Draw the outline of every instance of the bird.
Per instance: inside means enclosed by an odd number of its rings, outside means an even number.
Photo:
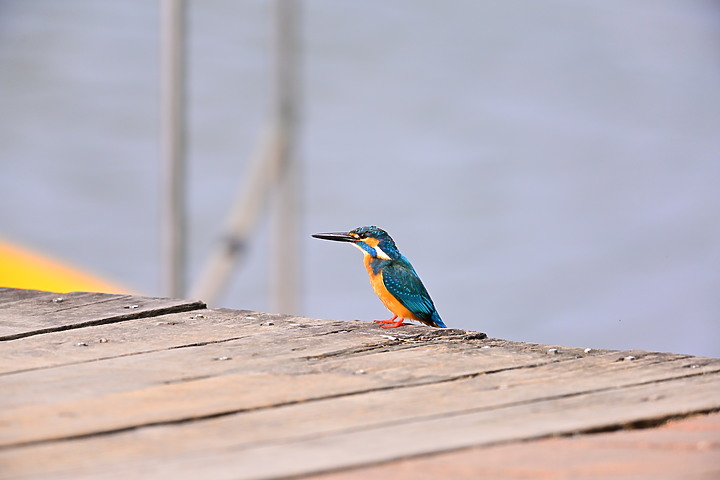
[[[438,313],[430,296],[409,260],[399,252],[394,241],[386,231],[376,226],[362,226],[347,232],[321,233],[313,234],[313,238],[351,243],[362,251],[364,256],[364,264],[369,275],[372,288],[385,306],[395,316],[388,320],[375,320],[374,323],[388,323],[380,328],[396,328],[406,324],[405,320],[415,320],[432,327],[447,328]]]

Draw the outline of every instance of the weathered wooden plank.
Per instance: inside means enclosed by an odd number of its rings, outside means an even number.
[[[118,322],[131,319],[203,308],[206,306],[202,302],[173,299],[142,297],[99,293],[73,292],[68,294],[46,293],[0,304],[0,341],[6,341],[45,333],[108,323]]]
[[[165,475],[180,478],[269,478],[329,470],[479,445],[613,427],[720,408],[720,360],[644,352],[590,351],[561,347],[548,353],[550,346],[508,342],[465,331],[407,327],[389,332],[367,322],[336,322],[224,310],[200,310],[165,315],[154,309],[152,318],[126,319],[117,324],[65,324],[67,317],[78,319],[121,302],[139,305],[138,297],[73,295],[73,303],[51,302],[58,294],[30,293],[23,299],[0,303],[0,311],[30,318],[36,313],[60,321],[60,327],[4,342],[0,358],[0,477],[89,478]]]
[[[50,292],[43,291],[39,290],[23,289],[10,288],[6,287],[0,287],[0,304],[12,302],[40,296],[44,296],[49,294]]]
[[[656,428],[626,429],[609,432],[518,442],[488,447],[478,447],[385,463],[366,467],[301,477],[305,480],[356,480],[379,479],[407,480],[428,479],[476,480],[481,477],[496,480],[542,479],[645,480],[707,480],[720,478],[720,412],[672,420]]]
[[[54,395],[50,404],[26,404],[27,387],[22,395],[4,400],[0,422],[10,428],[0,434],[0,445],[10,445],[126,429],[142,425],[181,421],[188,418],[200,418],[376,390],[375,396],[364,396],[360,401],[360,408],[365,409],[377,398],[374,406],[420,402],[421,406],[439,404],[444,406],[438,410],[454,414],[473,406],[495,407],[507,403],[568,395],[599,389],[681,377],[693,374],[720,371],[720,361],[708,360],[706,364],[695,358],[670,357],[662,354],[647,354],[632,361],[619,362],[620,356],[614,353],[551,365],[526,358],[522,364],[509,360],[501,349],[482,349],[482,358],[468,351],[463,355],[448,345],[430,345],[419,348],[353,355],[348,358],[327,357],[321,361],[294,362],[287,356],[283,365],[256,363],[243,373],[226,372],[219,376],[202,375],[182,382],[159,382],[144,388],[119,390],[95,395],[69,396],[63,391],[64,402]],[[330,424],[341,429],[347,427],[344,418],[358,418],[343,411]],[[430,414],[418,407],[404,407],[403,414],[393,416]],[[305,419],[327,414],[326,406],[306,412]],[[457,379],[468,375],[474,376],[473,381],[448,383],[448,379]],[[424,384],[423,390],[398,388]],[[75,385],[72,381],[62,377],[62,385]],[[48,383],[32,378],[31,385]],[[80,377],[86,380],[95,378],[89,373]],[[103,368],[106,375],[117,369]],[[353,403],[347,399],[339,404]],[[17,386],[6,391],[19,390]]]
[[[54,368],[28,371],[0,376],[0,390],[7,393],[0,397],[0,408],[5,409],[15,406],[69,401],[113,393],[187,381],[191,379],[233,374],[272,372],[292,374],[301,372],[296,365],[305,365],[305,372],[313,364],[305,358],[320,355],[332,355],[339,349],[347,352],[396,344],[379,334],[354,335],[337,322],[327,322],[317,327],[288,322],[285,328],[277,322],[272,328],[250,336],[243,336],[240,330],[236,339],[219,343],[211,343],[166,350],[158,350],[136,355],[128,355]]]
[[[208,416],[225,412],[264,407],[315,398],[397,386],[442,381],[462,376],[559,360],[542,354],[522,355],[503,349],[481,349],[468,345],[441,344],[428,346],[425,352],[417,352],[415,348],[400,349],[391,357],[383,357],[373,365],[368,361],[366,374],[337,367],[337,356],[324,357],[328,367],[316,358],[342,346],[351,359],[355,349],[383,347],[388,340],[378,336],[367,335],[365,343],[358,344],[357,336],[337,334],[331,342],[319,340],[316,336],[284,339],[270,333],[218,344],[204,345],[196,348],[168,350],[50,369],[38,370],[0,377],[0,389],[8,393],[0,399],[0,420],[13,427],[0,434],[0,443],[16,442],[18,437],[39,439],[58,428],[66,434],[78,435],[104,429],[125,428],[138,421],[134,409],[142,412],[142,423],[180,420],[186,417]],[[190,404],[182,403],[182,410],[160,406],[165,402],[175,403],[179,395],[198,400]],[[437,365],[414,368],[429,355],[434,355]],[[40,416],[48,422],[36,428],[22,424]],[[104,422],[101,411],[113,412]],[[228,396],[218,395],[219,390],[231,392]],[[383,348],[401,348],[401,345],[389,345]],[[263,395],[248,395],[249,390]]]
[[[234,472],[236,478],[271,478],[368,464],[478,445],[491,445],[503,442],[602,429],[612,426],[685,414],[689,411],[707,409],[708,400],[714,398],[713,409],[720,408],[720,400],[716,395],[720,385],[717,376],[696,376],[675,381],[625,388],[619,396],[617,391],[606,391],[521,405],[464,415],[442,417],[404,424],[391,424],[378,428],[305,439],[291,444],[271,444],[248,449],[216,451],[202,457],[202,463],[208,467],[205,473],[214,478],[230,478]],[[190,456],[177,460],[167,472],[172,475],[182,472],[187,475],[188,469],[198,465],[198,458]],[[282,456],[283,462],[272,461]],[[132,469],[142,462],[137,462]]]
[[[254,431],[262,437],[264,429],[282,430],[287,424],[277,422],[282,419],[265,418],[261,423],[246,422],[248,416],[264,413],[270,414],[277,409],[178,425],[148,428],[111,435],[0,450],[0,463],[9,478],[152,478],[160,468],[165,476],[181,479],[202,476],[216,479],[233,478],[273,478],[339,469],[473,446],[492,445],[504,442],[601,429],[641,421],[652,421],[689,412],[720,408],[720,399],[717,395],[720,379],[715,373],[632,386],[621,389],[612,388],[569,396],[559,396],[452,415],[426,415],[419,418],[387,420],[329,432],[309,428],[303,436],[251,442],[235,441],[235,435],[246,436]],[[402,405],[394,402],[378,410],[374,404],[365,408],[365,416],[404,411],[399,407],[419,404],[421,399],[410,404]],[[234,418],[233,430],[217,427]],[[37,458],[53,458],[53,462],[38,462]],[[87,451],[94,451],[92,462],[88,462]],[[283,408],[287,409],[302,408],[302,404]],[[324,423],[321,415],[315,422]]]
[[[244,372],[277,372],[283,374],[316,374],[322,370],[317,363],[324,358],[330,361],[328,370],[338,370],[334,361],[342,355],[352,357],[354,352],[375,348],[407,348],[396,339],[390,339],[377,326],[363,322],[329,322],[276,319],[273,326],[259,327],[261,333],[220,344],[212,344],[192,348],[188,351],[173,350],[152,352],[146,355],[125,357],[92,363],[4,376],[0,379],[0,388],[9,393],[0,399],[5,416],[21,418],[13,408],[21,406],[25,409],[48,403],[59,404],[95,397],[100,410],[109,406],[107,395],[187,381],[191,378],[201,378]],[[460,375],[476,373],[484,368],[492,370],[559,360],[540,353],[525,356],[509,349],[480,349],[472,341],[468,344],[442,344],[429,352],[415,353],[410,349],[399,352],[396,357],[379,361],[376,376],[363,377],[345,369],[340,372],[352,379],[353,388],[342,392],[386,387],[409,382],[428,382],[436,378],[442,380]],[[205,320],[222,319],[214,324],[227,323],[233,337],[236,328],[243,329],[243,325],[237,325],[237,311],[207,311]],[[415,327],[402,334],[413,346],[422,333],[446,342],[449,331],[429,331],[424,327]],[[442,368],[416,370],[410,376],[406,367],[419,367],[434,353]],[[218,411],[258,407],[252,404],[240,406],[228,404]],[[198,412],[187,412],[190,416],[214,414],[200,404]],[[280,399],[279,404],[297,400],[297,391]],[[483,359],[481,364],[468,362],[474,355]],[[28,434],[40,434],[43,430],[23,429]],[[128,411],[127,403],[118,397],[123,411]],[[89,413],[88,404],[79,404],[84,412]],[[328,395],[326,391],[318,390],[314,396]],[[227,361],[216,361],[217,358],[231,358]],[[155,421],[167,421],[166,416]],[[123,376],[114,375],[118,370]],[[455,355],[463,350],[464,355]]]
[[[3,390],[10,393],[0,398],[1,407],[42,403],[47,400],[56,402],[186,380],[190,377],[205,377],[232,373],[260,371],[262,366],[276,364],[275,371],[292,371],[293,365],[286,365],[288,359],[299,359],[311,366],[314,356],[334,356],[340,352],[350,354],[354,351],[391,346],[405,347],[396,340],[388,339],[377,326],[363,322],[336,322],[295,319],[276,319],[272,326],[257,324],[260,319],[230,311],[206,311],[203,319],[191,319],[178,314],[152,319],[146,332],[139,335],[143,345],[149,334],[161,337],[181,336],[192,321],[197,321],[189,330],[199,326],[198,322],[207,322],[213,329],[226,331],[218,338],[234,340],[221,343],[216,342],[218,337],[208,339],[209,346],[198,343],[186,344],[187,340],[198,340],[193,334],[179,342],[187,346],[186,350],[152,351],[145,356],[136,358],[127,351],[137,351],[138,347],[131,345],[129,350],[115,351],[114,356],[122,356],[113,363],[112,350],[125,338],[112,336],[109,343],[98,343],[96,338],[107,326],[82,329],[79,337],[72,337],[72,340],[85,339],[91,347],[77,347],[72,343],[61,346],[54,341],[54,334],[45,334],[40,338],[50,340],[44,350],[32,347],[31,352],[39,351],[40,357],[57,359],[72,356],[72,351],[84,351],[96,348],[103,353],[93,354],[92,359],[104,358],[103,364],[85,364],[71,367],[1,376],[0,381]],[[124,334],[132,338],[143,326],[132,321],[132,329]],[[21,339],[7,344],[22,344],[33,339]],[[124,374],[119,377],[108,374],[117,369]],[[11,352],[7,361],[12,361],[19,352]],[[414,331],[428,331],[423,327],[414,327]],[[214,358],[227,358],[232,360],[218,362]],[[507,353],[510,358],[521,358],[512,353]],[[417,338],[417,334],[407,336],[412,339]],[[465,348],[477,349],[466,344]],[[202,333],[208,333],[203,326]]]
[[[329,327],[325,331],[332,331],[331,322],[255,312],[243,311],[201,309],[153,317],[127,320],[123,322],[90,326],[85,328],[46,333],[42,335],[26,337],[6,342],[0,350],[0,374],[59,366],[168,349],[219,342],[266,333],[271,329],[280,336],[295,328],[307,329],[307,335],[322,334],[322,330],[310,328],[321,325]]]

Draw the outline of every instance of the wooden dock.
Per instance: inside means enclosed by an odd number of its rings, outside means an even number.
[[[221,309],[206,309],[203,302],[92,293],[59,294],[26,290],[0,289],[0,479],[102,479],[109,478],[248,479],[303,477],[356,479],[365,478],[720,478],[720,421],[717,413],[720,409],[720,360],[665,353],[599,350],[512,342],[469,331],[411,326],[386,331],[369,322],[326,320]]]

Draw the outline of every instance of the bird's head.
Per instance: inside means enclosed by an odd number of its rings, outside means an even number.
[[[365,226],[359,227],[349,232],[327,233],[314,234],[312,237],[328,240],[350,242],[360,249],[366,255],[385,260],[392,260],[401,256],[393,240],[388,233],[376,226]]]

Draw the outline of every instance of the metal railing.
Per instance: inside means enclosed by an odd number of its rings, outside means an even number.
[[[260,216],[272,205],[271,292],[272,310],[285,313],[297,313],[299,308],[299,259],[295,249],[299,235],[301,186],[296,150],[299,107],[299,4],[297,0],[275,0],[275,70],[271,118],[255,155],[250,160],[241,186],[227,216],[218,244],[208,256],[200,274],[188,294],[212,304],[223,293],[239,263],[247,253],[247,245]],[[186,281],[185,137],[186,123],[184,107],[185,99],[185,4],[184,0],[162,0],[162,90],[162,127],[165,176],[163,223],[164,278],[167,295],[184,298]]]

